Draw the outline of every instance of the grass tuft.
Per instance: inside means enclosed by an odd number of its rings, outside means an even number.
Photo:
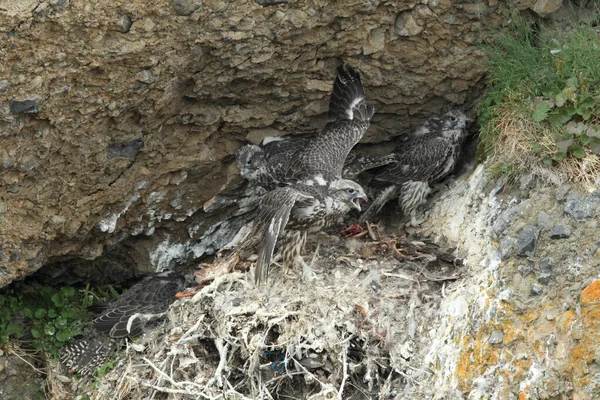
[[[496,174],[513,176],[525,170],[533,171],[544,178],[558,183],[568,181],[581,183],[591,189],[600,183],[600,44],[600,30],[590,25],[578,25],[567,31],[557,32],[538,26],[531,20],[516,20],[509,32],[490,38],[485,47],[489,60],[488,76],[490,85],[486,97],[478,109],[481,126],[481,144],[483,151],[491,160],[491,171]]]

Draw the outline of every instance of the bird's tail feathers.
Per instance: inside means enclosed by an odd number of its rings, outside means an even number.
[[[351,179],[357,176],[365,171],[387,165],[395,161],[395,155],[393,154],[382,156],[360,156],[349,165],[344,167],[343,174],[344,178]]]
[[[65,346],[61,349],[60,360],[71,373],[76,373],[83,376],[87,375],[91,375],[101,366],[105,363],[110,355],[116,348],[116,341],[108,336],[98,335],[93,337],[80,339],[70,344]]]
[[[287,223],[287,215],[283,216],[278,212],[271,220],[266,233],[265,233],[259,253],[255,271],[255,282],[257,286],[267,282],[269,269],[275,248],[279,235]]]
[[[375,111],[373,105],[366,102],[365,95],[359,72],[348,64],[343,64],[337,68],[338,73],[334,85],[329,107],[329,121],[334,121],[342,119],[346,119],[351,120],[356,118],[365,121],[369,121]]]
[[[367,219],[380,212],[380,211],[387,202],[397,197],[399,193],[398,186],[392,185],[383,190],[377,197],[361,217],[360,220],[362,222],[366,221]]]

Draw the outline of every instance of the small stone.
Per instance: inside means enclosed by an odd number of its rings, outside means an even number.
[[[543,290],[542,286],[541,286],[537,284],[533,284],[531,287],[530,291],[530,295],[533,296],[538,296],[541,294]]]
[[[60,10],[64,9],[67,5],[68,4],[68,0],[49,0],[50,5],[56,10]]]
[[[538,215],[538,226],[545,230],[549,230],[553,228],[555,221],[554,223],[553,217],[548,214],[544,211],[541,211]]]
[[[398,35],[407,37],[410,36],[415,36],[423,31],[423,27],[419,26],[410,11],[406,11],[400,13],[397,17],[394,26],[395,30]]]
[[[575,220],[575,221],[580,222],[593,217],[595,213],[597,207],[600,202],[595,195],[591,195],[586,198],[582,198],[579,194],[572,194],[567,197],[566,203],[564,208],[564,212]]]
[[[546,16],[556,11],[560,8],[562,4],[562,0],[537,0],[530,9],[541,16]]]
[[[490,344],[497,345],[502,343],[504,335],[502,331],[495,331],[490,335],[489,342]]]
[[[143,83],[149,84],[153,82],[154,82],[154,78],[152,74],[149,70],[142,70],[136,74],[136,80]]]
[[[540,230],[536,226],[532,225],[527,225],[523,230],[521,237],[517,241],[517,246],[518,248],[517,253],[519,256],[532,257],[534,256],[537,248],[537,243],[539,235]]]
[[[177,15],[187,16],[190,15],[197,9],[202,5],[202,0],[173,0],[173,7]]]
[[[156,26],[156,24],[149,18],[144,21],[143,28],[145,32],[149,32],[153,31]]]
[[[10,262],[14,262],[19,260],[20,259],[20,255],[18,253],[14,253],[14,252],[10,254],[9,259]]]
[[[560,313],[559,310],[555,309],[556,310],[549,310],[545,312],[545,316],[548,321],[553,321],[559,314]]]
[[[131,16],[129,15],[122,15],[121,14],[115,23],[116,30],[123,33],[128,33],[130,30],[133,24],[133,20]]]
[[[3,249],[0,248],[0,261],[3,261],[4,257],[4,253]]]
[[[366,55],[374,53],[380,51],[384,50],[385,46],[385,29],[381,28],[376,28],[371,31],[368,39],[363,47],[363,53]]]
[[[4,201],[0,201],[0,214],[2,214],[6,212],[7,211],[7,207],[5,202]]]
[[[559,186],[556,190],[555,194],[555,198],[559,201],[561,201],[565,200],[571,188],[571,185],[567,184],[566,184]]]
[[[571,229],[560,224],[555,227],[554,227],[550,233],[550,238],[553,239],[562,239],[569,238],[571,235]]]
[[[10,112],[14,114],[23,113],[38,113],[38,103],[36,99],[27,99],[29,100],[15,101],[10,101]]]
[[[110,144],[107,148],[107,158],[134,158],[144,146],[143,138],[135,138],[127,142]]]
[[[4,93],[7,90],[8,86],[8,81],[4,80],[0,80],[0,92]]]
[[[537,279],[540,284],[547,285],[550,281],[553,273],[552,268],[552,259],[548,257],[541,259],[539,264],[540,268],[540,272]]]
[[[498,244],[499,245],[498,249],[502,260],[509,258],[512,252],[517,245],[518,241],[514,237],[510,236],[506,236],[501,239],[500,240]]]
[[[50,220],[53,225],[60,226],[65,224],[66,223],[66,219],[64,216],[54,215],[50,218]]]

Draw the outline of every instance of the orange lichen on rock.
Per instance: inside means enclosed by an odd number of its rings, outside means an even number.
[[[581,293],[580,300],[583,305],[591,304],[600,303],[600,280],[596,280],[587,286]]]

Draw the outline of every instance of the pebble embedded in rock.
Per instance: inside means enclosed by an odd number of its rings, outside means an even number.
[[[551,279],[552,275],[552,259],[548,257],[542,259],[539,264],[540,270],[540,272],[538,276],[538,282],[544,285],[548,285]]]
[[[117,31],[124,33],[128,33],[130,31],[132,24],[133,26],[133,21],[130,15],[121,15],[115,23],[115,24]]]
[[[14,252],[10,254],[9,259],[10,262],[14,262],[19,260],[20,259],[20,255],[18,253],[14,253]]]
[[[504,335],[502,331],[495,331],[490,335],[489,342],[491,344],[495,344],[493,345],[501,344],[503,341],[503,337]]]
[[[394,26],[395,30],[398,35],[407,37],[410,36],[415,36],[423,31],[423,27],[419,26],[410,11],[406,11],[400,13],[397,17]]]
[[[136,80],[140,82],[149,84],[153,82],[154,82],[154,78],[152,74],[149,70],[142,70],[136,74]]]
[[[135,138],[127,142],[121,143],[116,143],[110,144],[107,148],[107,158],[134,158],[144,146],[143,138]]]
[[[10,112],[14,114],[23,113],[38,113],[38,103],[36,99],[30,99],[26,100],[17,101],[15,100],[10,102]]]
[[[7,90],[8,86],[8,81],[4,80],[0,80],[0,92],[5,92]]]
[[[523,230],[521,237],[517,241],[517,246],[518,248],[517,253],[519,256],[532,257],[535,255],[540,230],[534,225],[527,225]]]
[[[61,10],[67,6],[69,0],[49,0],[50,5],[56,10]]]
[[[541,294],[543,290],[542,286],[541,286],[537,284],[533,284],[531,287],[530,291],[530,295],[533,296],[538,296]]]
[[[555,227],[554,227],[550,233],[550,238],[555,239],[562,239],[569,238],[571,235],[571,229],[560,224]]]
[[[178,15],[186,16],[191,14],[202,5],[202,0],[173,0],[173,7],[175,11]]]
[[[581,222],[594,216],[597,207],[600,202],[600,200],[595,194],[595,193],[585,198],[578,194],[572,194],[567,197],[566,203],[564,208],[564,212],[576,221]]]
[[[538,224],[541,228],[545,230],[551,230],[555,223],[552,216],[545,212],[546,211],[541,211],[538,215]]]

